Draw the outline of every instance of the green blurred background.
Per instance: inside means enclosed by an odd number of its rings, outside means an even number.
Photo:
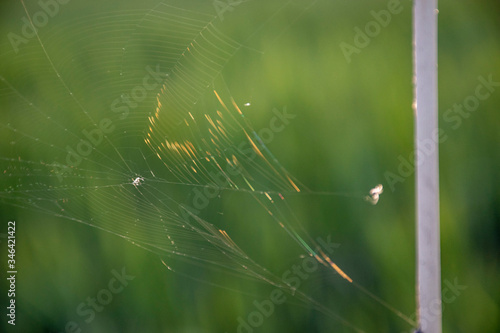
[[[104,143],[62,185],[45,164],[64,161],[66,144],[76,145],[79,132],[93,124],[88,120],[110,117],[110,103],[142,82],[145,66],[160,64],[167,72],[180,57],[190,36],[181,35],[181,25],[193,26],[209,17],[219,31],[242,45],[221,71],[235,102],[252,104],[243,110],[255,129],[266,128],[274,115],[273,109],[284,110],[296,117],[267,144],[282,165],[311,191],[349,193],[355,196],[301,194],[289,197],[288,221],[296,216],[308,234],[341,244],[331,258],[356,281],[409,317],[415,313],[414,175],[390,188],[386,178],[387,172],[397,173],[401,155],[406,160],[413,150],[411,1],[400,2],[401,11],[347,62],[339,44],[354,44],[355,27],[363,28],[374,18],[370,12],[387,9],[388,1],[218,1],[72,1],[59,5],[58,10],[38,32],[43,48],[35,36],[14,51],[7,34],[21,35],[25,12],[20,1],[1,2],[0,87],[2,235],[7,233],[7,222],[15,219],[17,260],[16,327],[7,324],[2,310],[2,332],[94,332],[237,332],[238,320],[255,311],[254,300],[264,301],[275,287],[263,281],[216,269],[209,263],[195,264],[182,256],[167,258],[175,273],[162,265],[163,254],[146,251],[123,238],[128,237],[146,245],[154,230],[141,231],[133,221],[156,223],[156,209],[175,210],[178,203],[191,204],[193,185],[146,184],[159,200],[152,208],[128,191],[108,192],[107,183],[126,182],[137,175],[170,180],[174,179],[143,142],[149,116],[155,109],[157,91],[152,92],[122,121],[115,121],[116,129],[108,137],[113,146]],[[443,332],[500,332],[500,270],[499,109],[500,93],[498,88],[459,124],[444,121],[445,112],[475,92],[480,76],[500,82],[500,7],[497,1],[439,3],[439,93],[440,127],[449,138],[440,145],[442,270],[443,289],[453,280],[467,287],[454,301],[444,304]],[[301,261],[302,250],[246,192],[225,192],[212,199],[200,217],[229,233],[235,242],[259,264],[279,276]],[[411,326],[329,270],[320,268],[304,280],[299,290],[365,332],[411,332]],[[354,332],[312,303],[289,296],[254,332]],[[99,293],[123,267],[133,278],[88,324],[76,311],[78,305]],[[386,187],[379,203],[373,207],[358,197],[380,182]],[[62,212],[56,201],[69,193],[77,204],[73,211]],[[105,205],[123,203],[124,214],[106,216]],[[2,277],[0,298],[4,310],[8,301],[6,280]],[[39,2],[25,3],[32,16],[41,11]],[[2,264],[7,260],[6,238],[1,238]],[[134,171],[126,170],[114,151],[118,150]],[[203,251],[204,245],[188,238],[184,241]],[[262,189],[273,189],[273,184],[262,183]],[[78,328],[65,327],[72,320]],[[221,16],[216,12],[228,5]],[[178,48],[168,49],[178,40]]]

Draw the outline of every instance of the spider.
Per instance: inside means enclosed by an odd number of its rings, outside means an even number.
[[[131,179],[133,180],[132,185],[133,185],[137,188],[139,186],[143,184],[141,183],[145,180],[144,179],[143,177],[136,177],[135,179]]]

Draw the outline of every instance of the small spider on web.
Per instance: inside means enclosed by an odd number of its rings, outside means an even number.
[[[145,179],[142,177],[137,177],[135,178],[136,179],[132,178],[133,182],[132,180],[132,185],[134,185],[137,189],[137,187],[142,185],[142,183]]]

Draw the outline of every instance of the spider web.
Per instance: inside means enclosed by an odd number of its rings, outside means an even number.
[[[287,123],[287,108],[273,109],[274,124],[265,131],[257,131],[251,121],[258,121],[259,112],[250,100],[238,98],[231,88],[238,82],[228,68],[240,66],[242,59],[259,59],[266,56],[264,39],[271,38],[270,45],[298,19],[316,5],[315,1],[292,1],[268,4],[269,14],[249,32],[236,30],[237,22],[230,21],[229,13],[246,3],[228,3],[225,19],[206,8],[206,12],[163,3],[151,5],[147,10],[127,9],[111,9],[95,13],[75,3],[73,9],[83,11],[81,17],[69,19],[62,15],[51,17],[52,22],[15,48],[8,44],[3,46],[0,94],[4,111],[0,122],[7,144],[1,157],[2,185],[0,196],[3,205],[9,205],[80,223],[111,233],[160,256],[164,266],[180,275],[184,272],[175,268],[178,261],[198,267],[265,283],[278,288],[325,314],[350,331],[362,332],[363,328],[322,304],[306,293],[283,281],[276,272],[255,260],[233,236],[232,225],[241,221],[211,215],[205,208],[212,202],[234,197],[244,211],[258,209],[307,256],[312,257],[339,282],[356,288],[407,321],[404,315],[356,283],[315,240],[291,207],[290,198],[313,196],[333,198],[348,197],[364,206],[370,188],[346,193],[312,191],[287,171],[267,145],[266,133],[277,134]],[[37,22],[37,8],[22,4],[32,29]],[[260,234],[250,235],[251,241],[258,241]]]

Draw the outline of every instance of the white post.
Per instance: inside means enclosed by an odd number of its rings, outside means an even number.
[[[417,294],[418,320],[420,332],[427,333],[441,333],[441,284],[440,251],[439,198],[438,134],[437,67],[437,0],[414,0],[414,48],[415,102],[414,106],[415,122],[415,142],[417,171],[416,175],[417,243]]]

